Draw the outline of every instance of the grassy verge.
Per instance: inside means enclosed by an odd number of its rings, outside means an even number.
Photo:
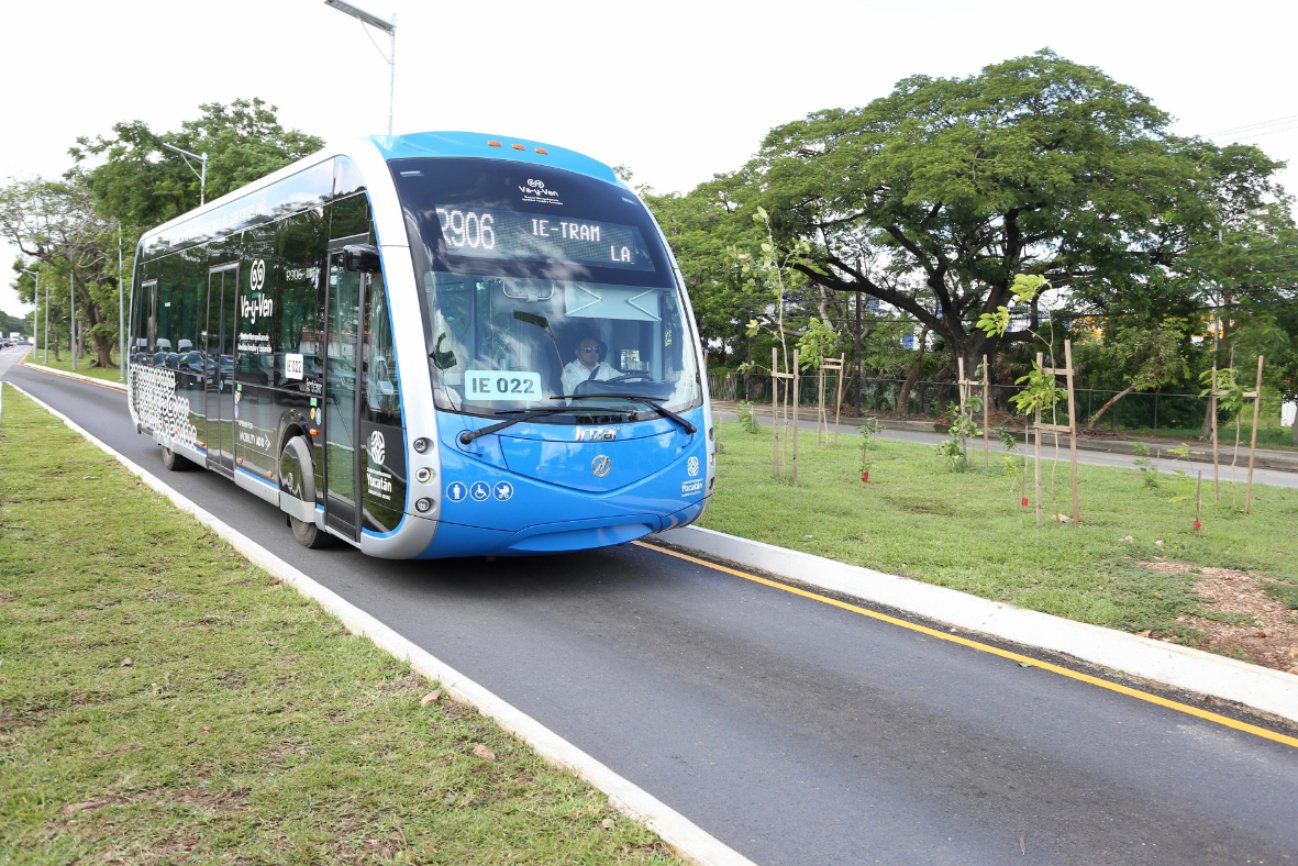
[[[1243,515],[1244,485],[1222,487],[1222,505],[1213,505],[1210,470],[1204,474],[1202,529],[1195,531],[1195,474],[1204,467],[1182,462],[1184,477],[1162,478],[1157,489],[1146,486],[1146,473],[1105,467],[1080,466],[1081,523],[1065,524],[1049,520],[1037,527],[1032,508],[1024,508],[999,455],[993,454],[990,470],[983,471],[981,451],[971,451],[972,469],[954,473],[930,446],[874,438],[869,483],[861,483],[859,437],[844,431],[837,447],[817,446],[815,437],[802,434],[798,488],[773,479],[771,430],[768,422],[755,435],[744,432],[737,421],[721,424],[717,489],[702,525],[712,529],[879,570],[1088,623],[1169,638],[1202,647],[1206,636],[1180,619],[1217,616],[1194,591],[1197,570],[1214,566],[1259,573],[1269,594],[1298,608],[1298,565],[1287,542],[1298,522],[1298,491],[1254,485],[1251,515]],[[1047,514],[1072,511],[1066,447],[1056,473],[1057,501],[1046,500]],[[1187,570],[1160,570],[1156,565],[1169,562],[1189,564]],[[1165,454],[1163,468],[1176,468]]]
[[[1196,443],[1197,448],[1210,449],[1210,445],[1205,445],[1199,441],[1200,430],[1197,426],[1178,430],[1174,428],[1125,428],[1117,432],[1129,438],[1144,438]],[[1259,425],[1257,444],[1258,448],[1282,450],[1298,450],[1298,444],[1294,443],[1292,429],[1281,426],[1278,419],[1265,420]],[[1219,448],[1227,460],[1235,445],[1236,433],[1233,422],[1223,422],[1218,429]],[[1251,415],[1247,420],[1241,422],[1239,451],[1241,462],[1246,461],[1252,433]],[[1246,414],[1252,411],[1246,408]]]
[[[442,698],[425,703],[429,684],[239,557],[220,539],[149,491],[111,460],[9,388],[0,420],[0,863],[273,863],[584,864],[677,862],[647,830],[611,809],[605,796],[546,763],[471,709]]]
[[[44,360],[45,354],[42,348],[34,348],[27,356],[27,362],[66,372],[75,372],[80,375],[119,383],[119,368],[115,366],[108,368],[92,366],[95,359],[93,355],[83,355],[78,358],[76,370],[72,371],[71,357],[65,349],[56,359],[51,347],[48,363]]]

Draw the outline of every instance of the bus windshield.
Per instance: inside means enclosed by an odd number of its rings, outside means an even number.
[[[699,406],[702,392],[692,342],[694,338],[666,252],[645,207],[625,189],[575,173],[515,162],[477,159],[409,159],[390,162],[405,216],[422,297],[427,345],[438,409],[504,419],[535,411],[536,419],[571,424],[587,410],[626,420],[650,418]]]

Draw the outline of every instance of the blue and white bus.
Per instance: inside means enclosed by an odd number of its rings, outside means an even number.
[[[575,152],[529,141],[467,133],[424,133],[367,139],[309,157],[144,234],[137,249],[131,312],[130,409],[138,430],[155,439],[169,468],[206,467],[282,510],[298,541],[313,548],[338,537],[374,556],[400,558],[535,554],[614,545],[697,520],[713,491],[715,441],[700,344],[680,272],[651,214],[609,167]]]

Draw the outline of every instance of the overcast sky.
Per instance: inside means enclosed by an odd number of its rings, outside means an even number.
[[[768,129],[823,108],[860,106],[888,93],[899,79],[914,74],[964,78],[991,64],[1046,47],[1139,89],[1177,119],[1174,132],[1251,143],[1296,166],[1284,174],[1287,188],[1298,191],[1298,101],[1293,95],[1294,16],[1286,2],[1125,0],[1067,4],[999,0],[911,0],[901,3],[818,0],[767,4],[744,0],[658,0],[651,4],[605,0],[442,2],[423,0],[360,0],[354,4],[397,22],[395,131],[468,130],[530,138],[579,150],[611,164],[625,165],[658,192],[686,191],[717,173],[735,169],[754,153]],[[277,106],[283,124],[332,139],[386,131],[388,108],[388,37],[316,0],[26,0],[6,5],[0,47],[0,78],[6,92],[6,134],[0,138],[0,179],[58,176],[72,164],[66,152],[78,135],[108,134],[114,122],[139,119],[161,133],[197,116],[200,103],[258,96]],[[0,311],[25,313],[10,286],[14,248],[0,245]]]

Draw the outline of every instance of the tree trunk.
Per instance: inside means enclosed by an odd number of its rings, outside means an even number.
[[[1212,424],[1213,404],[1210,398],[1203,416],[1199,438],[1201,440],[1208,440],[1211,435]]]
[[[113,363],[112,356],[113,343],[109,335],[94,334],[93,340],[96,356],[95,366],[107,369],[117,366]]]
[[[1213,358],[1218,359],[1224,358],[1233,360],[1229,350],[1230,335],[1227,331],[1227,320],[1219,318],[1217,325],[1220,330],[1220,336],[1214,349]],[[1206,406],[1199,437],[1200,440],[1207,440],[1211,437],[1214,401],[1209,399]],[[1223,292],[1222,301],[1222,309],[1228,309],[1233,300],[1231,292]],[[1211,382],[1210,387],[1216,387],[1216,382]],[[1218,363],[1218,360],[1214,360],[1214,364]]]
[[[1091,418],[1086,423],[1083,429],[1085,433],[1092,433],[1096,423],[1105,412],[1122,399],[1132,393],[1135,389],[1133,385],[1118,393],[1101,406]]]
[[[922,327],[916,355],[898,394],[896,410],[901,417],[909,417],[908,402],[910,393],[919,377],[921,370],[923,358],[926,348],[926,343],[929,330],[927,325]]]

